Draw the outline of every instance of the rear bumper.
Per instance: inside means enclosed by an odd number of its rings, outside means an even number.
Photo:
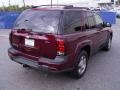
[[[67,56],[64,56],[60,57],[62,56],[58,56],[54,59],[50,59],[41,57],[33,57],[29,55],[27,55],[19,51],[12,48],[11,48],[9,49],[8,50],[8,54],[11,60],[12,60],[20,64],[24,64],[32,67],[35,68],[45,71],[55,72],[59,72],[68,71],[72,69],[67,67],[69,66],[67,65],[66,65],[68,61],[68,60]]]

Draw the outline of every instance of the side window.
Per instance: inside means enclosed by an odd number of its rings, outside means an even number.
[[[67,34],[74,33],[81,30],[81,12],[79,11],[65,11],[64,18],[64,33]]]
[[[84,21],[85,19],[84,23],[85,29],[88,30],[95,28],[96,28],[96,24],[93,14],[89,12],[86,12],[85,14]]]
[[[100,16],[99,15],[95,15],[96,26],[97,25],[99,25],[103,23],[103,22]]]

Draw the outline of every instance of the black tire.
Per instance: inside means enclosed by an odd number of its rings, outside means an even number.
[[[79,79],[85,74],[87,66],[88,56],[87,52],[85,51],[81,51],[78,56],[77,58],[77,62],[72,72],[71,73],[72,77],[78,79]],[[86,65],[84,69],[81,65],[80,67],[80,62],[81,64],[82,60],[83,56],[85,60],[86,58],[85,62],[82,63],[85,63]],[[82,67],[84,70],[82,72]],[[81,72],[80,70],[81,68]]]
[[[102,50],[107,51],[109,51],[111,49],[112,37],[113,36],[110,36],[106,44],[102,49]]]

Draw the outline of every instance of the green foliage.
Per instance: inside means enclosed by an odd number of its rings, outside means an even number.
[[[33,7],[31,6],[20,7],[17,5],[12,5],[10,6],[5,7],[5,6],[0,7],[0,11],[22,11],[26,9]]]

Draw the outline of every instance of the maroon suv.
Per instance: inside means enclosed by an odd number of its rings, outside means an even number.
[[[71,71],[73,76],[77,78],[79,78],[84,75],[87,66],[87,62],[90,56],[100,49],[109,50],[111,47],[111,43],[113,34],[111,29],[111,25],[108,23],[103,22],[99,15],[96,13],[89,10],[78,8],[80,7],[56,8],[48,8],[34,7],[23,12],[16,21],[13,29],[10,34],[9,38],[11,47],[8,51],[9,57],[14,61],[21,64],[25,67],[31,67],[47,71],[56,72]]]

